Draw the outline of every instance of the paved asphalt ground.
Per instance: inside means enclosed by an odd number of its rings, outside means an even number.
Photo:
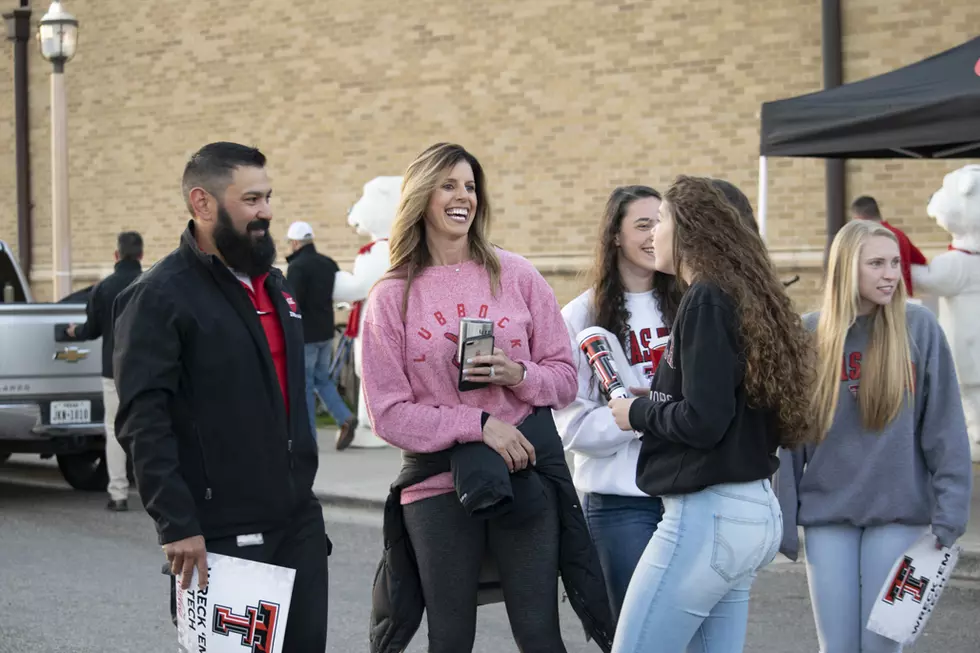
[[[166,579],[159,572],[162,557],[149,518],[141,509],[135,494],[131,496],[131,511],[122,515],[105,512],[103,496],[70,491],[54,469],[20,469],[0,467],[0,653],[47,653],[162,652],[175,650],[175,633],[169,622]],[[341,653],[366,652],[370,585],[380,552],[380,514],[328,508],[324,510],[335,547],[330,563],[329,651]],[[804,575],[798,565],[784,564],[763,572],[754,586],[746,653],[814,653],[817,649]],[[960,582],[947,589],[924,637],[911,653],[976,653],[980,648],[980,583]],[[500,653],[515,651],[502,606],[481,608],[475,652]],[[569,653],[600,650],[582,639],[580,628],[567,604],[562,606],[562,621]],[[408,651],[425,652],[424,628]]]

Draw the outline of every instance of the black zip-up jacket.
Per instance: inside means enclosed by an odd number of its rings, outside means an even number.
[[[402,489],[438,473],[452,470],[457,496],[481,496],[482,500],[463,503],[473,518],[507,519],[509,524],[533,518],[535,511],[543,508],[543,483],[550,483],[555,490],[559,520],[559,571],[568,600],[583,625],[587,638],[592,638],[603,652],[610,653],[615,632],[615,621],[611,613],[601,568],[565,459],[564,453],[550,408],[537,408],[518,428],[535,448],[536,465],[526,472],[538,482],[510,483],[511,476],[503,460],[497,452],[482,443],[466,444],[438,453],[407,456],[405,467],[394,483],[385,504],[383,525],[384,553],[376,571],[372,592],[372,606],[369,636],[371,653],[400,653],[406,649],[421,623],[424,607],[421,582],[413,548],[405,528],[400,497]],[[480,583],[478,604],[498,602],[501,595],[499,582]],[[482,509],[494,503],[511,509],[486,511]]]
[[[301,319],[290,316],[282,273],[274,268],[264,282],[283,327],[288,373],[288,414],[263,327],[245,288],[219,259],[198,249],[191,224],[181,237],[180,247],[148,270],[117,298],[114,360],[120,405],[116,420],[117,435],[124,448],[131,448],[139,492],[148,513],[155,521],[161,545],[199,534],[209,538],[264,532],[284,526],[296,509],[310,500],[319,458],[307,415]]]
[[[773,411],[750,407],[744,381],[745,367],[738,329],[738,316],[732,299],[714,284],[694,283],[683,296],[667,347],[654,376],[651,398],[637,398],[629,409],[630,426],[643,433],[637,467],[636,481],[639,488],[653,497],[693,493],[717,484],[749,482],[769,478],[778,468],[777,451],[779,436]]]
[[[102,339],[102,376],[109,379],[113,378],[112,359],[113,344],[112,311],[115,298],[143,272],[139,260],[120,260],[115,265],[114,272],[98,283],[93,289],[88,300],[86,310],[86,323],[76,326],[74,341],[81,341]]]
[[[287,257],[288,266],[286,274],[288,283],[295,293],[295,297],[303,316],[303,332],[306,343],[324,342],[334,337],[334,321],[333,294],[336,275],[339,269],[336,263],[330,258],[318,252],[311,242]]]

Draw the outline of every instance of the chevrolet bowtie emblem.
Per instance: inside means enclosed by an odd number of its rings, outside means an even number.
[[[62,351],[56,352],[53,357],[56,360],[64,361],[70,363],[76,363],[87,358],[89,350],[76,347],[65,347]]]

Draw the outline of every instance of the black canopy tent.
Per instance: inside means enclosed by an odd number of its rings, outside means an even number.
[[[863,158],[910,158],[927,159],[980,157],[980,36],[958,46],[902,68],[874,77],[821,91],[763,104],[761,109],[759,226],[764,227],[766,200],[766,157]]]
[[[980,158],[980,36],[961,45],[905,67],[878,76],[822,91],[762,104],[761,156],[776,156],[858,158]]]

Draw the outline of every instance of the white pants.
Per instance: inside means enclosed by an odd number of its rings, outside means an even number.
[[[128,499],[129,483],[127,473],[127,457],[124,450],[116,438],[114,422],[119,405],[118,395],[113,380],[103,377],[104,418],[106,446],[105,451],[109,479],[108,490],[111,499],[116,501]]]
[[[864,529],[842,524],[804,528],[807,577],[821,653],[901,653],[902,645],[869,631],[865,627],[880,590],[886,581],[893,564],[929,527],[892,524]]]

